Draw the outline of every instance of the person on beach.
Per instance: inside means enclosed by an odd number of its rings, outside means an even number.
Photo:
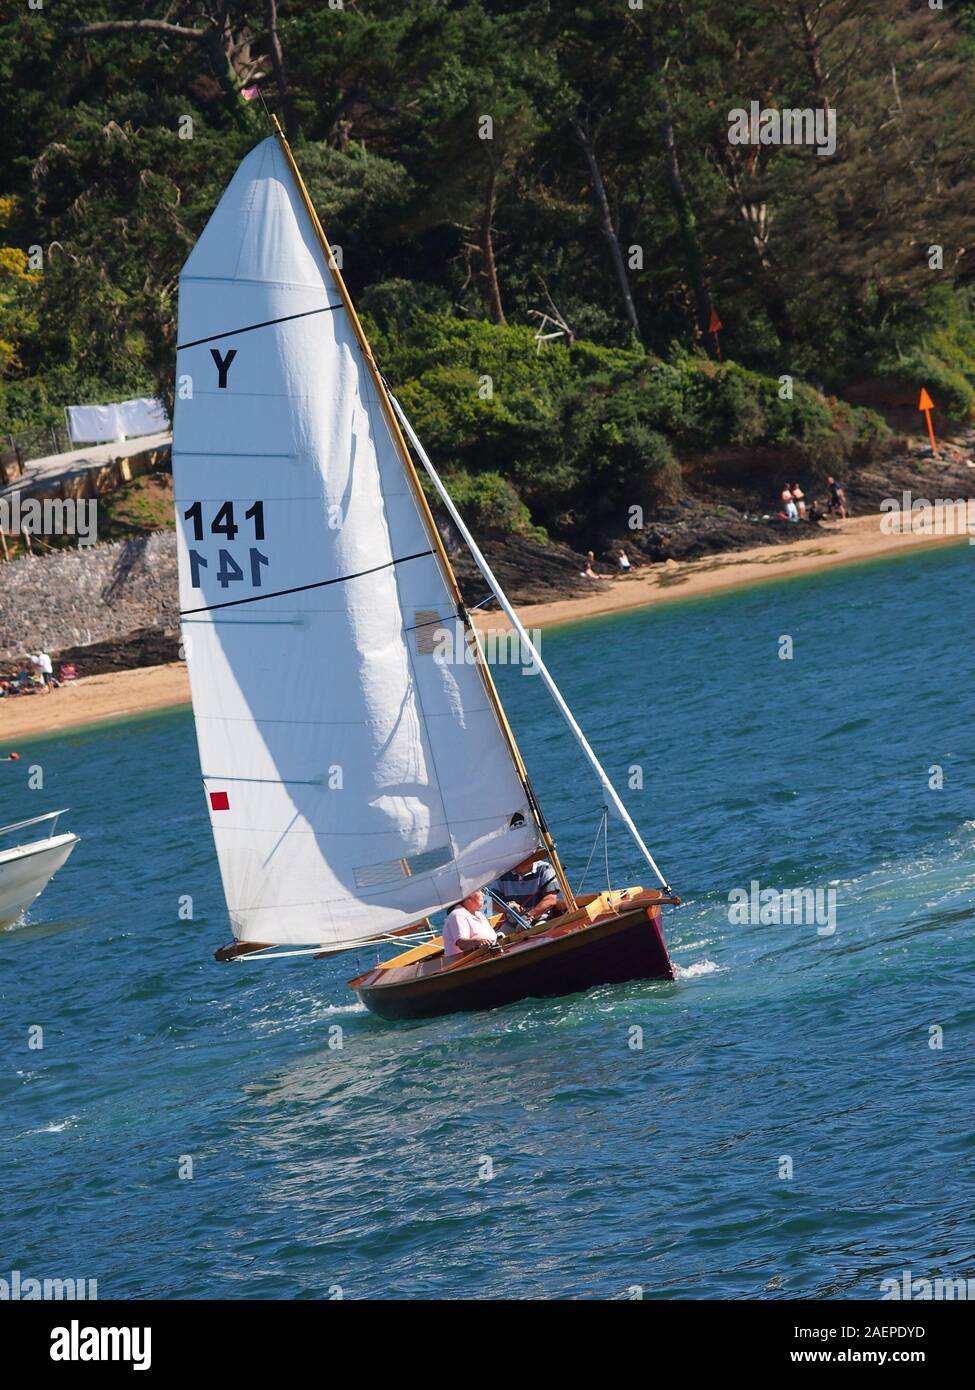
[[[804,494],[801,490],[798,483],[793,483],[791,491],[791,495],[797,509],[799,519],[805,520],[807,515]]]
[[[828,498],[828,512],[830,516],[838,515],[840,519],[845,519],[847,515],[844,488],[831,476],[827,476]]]
[[[35,669],[42,685],[46,693],[51,693],[56,686],[51,658],[46,652],[37,652],[30,657],[31,662]]]
[[[472,892],[453,908],[448,915],[443,929],[444,959],[448,962],[486,946],[497,944],[497,935],[484,913],[485,893],[479,889]]]
[[[621,575],[627,575],[631,570],[632,566],[624,549],[620,548],[618,555],[618,567]]]
[[[504,902],[533,924],[550,912],[558,900],[560,887],[557,875],[549,860],[532,854],[499,878],[491,887],[492,896]]]
[[[791,490],[787,484],[783,490],[781,496],[782,510],[779,515],[791,522],[798,522],[799,516],[798,510],[792,496]]]
[[[609,578],[610,576],[600,574],[595,569],[595,560],[593,550],[588,550],[586,560],[586,567],[582,573],[583,577],[598,580]]]

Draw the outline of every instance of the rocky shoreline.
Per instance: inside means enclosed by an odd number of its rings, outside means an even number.
[[[763,469],[761,481],[742,480],[739,460],[737,481],[730,483],[713,460],[699,460],[693,465],[693,491],[672,508],[662,508],[640,531],[600,529],[586,544],[594,551],[598,573],[615,572],[619,547],[625,548],[635,568],[647,563],[681,562],[764,546],[789,546],[824,533],[823,525],[810,519],[795,524],[778,518],[775,494]],[[916,498],[975,498],[975,429],[958,432],[935,459],[925,441],[905,439],[882,459],[859,464],[854,470],[839,472],[851,516],[878,513],[885,498],[900,499],[906,491]],[[490,538],[481,544],[487,560],[513,603],[538,604],[592,593],[593,581],[583,577],[584,551],[553,540],[543,544],[525,537],[511,536],[504,539]],[[466,602],[476,604],[486,595],[486,586],[458,536],[444,532]],[[810,505],[817,501],[822,512],[826,506],[825,478],[810,485],[799,475]]]

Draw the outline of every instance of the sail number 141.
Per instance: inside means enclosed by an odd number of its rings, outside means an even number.
[[[225,536],[228,542],[234,542],[241,529],[235,520],[234,501],[224,501],[218,507],[209,524],[209,534]],[[218,552],[216,579],[225,590],[231,583],[245,579],[244,570],[228,549],[222,548]],[[269,564],[269,558],[255,546],[250,546],[248,556],[251,587],[262,587],[261,569]],[[252,522],[254,541],[263,541],[265,537],[263,502],[258,500],[244,512],[244,522]],[[184,519],[192,524],[193,538],[202,543],[205,533],[203,502],[196,501],[183,514]],[[196,550],[188,549],[192,587],[201,588],[201,571],[209,567],[209,561]]]

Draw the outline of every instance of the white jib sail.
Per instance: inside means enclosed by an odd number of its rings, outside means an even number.
[[[233,932],[242,941],[303,945],[350,943],[401,927],[458,899],[516,863],[537,844],[537,827],[480,672],[461,651],[445,662],[437,625],[454,634],[455,606],[338,288],[278,140],[269,137],[243,161],[182,270],[173,453],[183,630],[205,790]]]

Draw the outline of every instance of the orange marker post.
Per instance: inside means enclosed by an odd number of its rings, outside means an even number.
[[[718,315],[716,310],[712,308],[709,330],[714,336],[717,357],[719,361],[723,360],[720,346],[719,333],[723,325]]]
[[[931,413],[934,407],[934,403],[926,389],[922,387],[919,400],[918,407],[925,415],[932,451],[935,456],[939,456],[932,422]]]

